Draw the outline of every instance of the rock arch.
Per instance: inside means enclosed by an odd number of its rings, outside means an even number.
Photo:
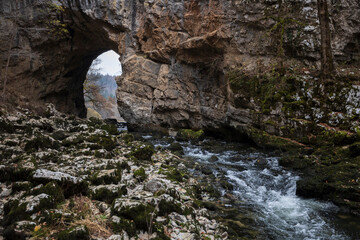
[[[59,110],[84,116],[84,107],[81,86],[87,70],[93,59],[103,52],[112,49],[120,54],[124,72],[123,76],[117,79],[119,88],[117,93],[120,112],[130,124],[144,125],[205,128],[217,128],[223,126],[238,126],[256,123],[257,119],[253,113],[257,109],[249,102],[247,106],[237,107],[232,102],[232,93],[224,76],[228,70],[240,67],[249,72],[259,72],[263,66],[270,66],[276,54],[276,48],[272,39],[262,37],[274,24],[270,18],[264,18],[264,14],[276,10],[276,1],[260,0],[250,4],[246,1],[191,0],[187,1],[171,0],[67,0],[51,1],[55,3],[61,2],[66,10],[60,13],[55,11],[48,10],[47,1],[37,0],[20,0],[16,1],[0,1],[0,53],[0,63],[5,66],[12,30],[16,29],[16,37],[11,52],[15,55],[11,59],[8,75],[9,79],[7,101],[28,107],[42,106],[44,102],[53,102]],[[315,64],[319,57],[316,23],[316,1],[290,1],[290,14],[306,20],[310,27],[306,25],[297,39],[286,44],[298,44],[296,56],[286,53],[287,60],[295,64]],[[334,50],[338,56],[347,56],[345,49],[351,36],[360,32],[359,18],[347,18],[349,8],[353,16],[360,16],[358,1],[352,0],[332,13],[334,18],[344,19],[333,26],[340,34],[334,34]],[[45,30],[47,19],[55,19],[66,25],[70,36],[60,39]],[[16,11],[21,12],[15,22]],[[357,23],[347,24],[349,20]]]

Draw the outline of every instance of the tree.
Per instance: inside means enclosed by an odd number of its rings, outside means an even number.
[[[321,77],[324,78],[329,77],[335,70],[334,66],[332,53],[331,48],[331,35],[329,23],[330,22],[329,18],[329,14],[327,0],[317,0],[318,14],[320,24],[321,38]]]
[[[102,91],[104,90],[104,87],[99,84],[98,82],[101,78],[101,74],[98,72],[102,69],[98,67],[101,62],[99,59],[95,59],[89,69],[85,80],[83,85],[83,89],[85,102],[86,104],[91,106],[94,110],[98,111],[102,109],[105,109],[110,112],[113,113],[111,110],[112,106],[111,107],[111,102],[102,95]]]

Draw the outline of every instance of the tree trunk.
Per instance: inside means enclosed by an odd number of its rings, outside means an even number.
[[[329,14],[327,0],[317,0],[318,10],[318,15],[320,24],[321,38],[321,77],[324,78],[328,77],[333,73],[335,69],[334,66],[332,53],[331,48],[331,38],[329,22]]]

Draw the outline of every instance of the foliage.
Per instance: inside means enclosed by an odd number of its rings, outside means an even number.
[[[47,28],[49,33],[54,36],[58,39],[65,39],[70,37],[70,33],[68,29],[67,30],[67,26],[61,18],[62,18],[62,14],[65,12],[65,8],[61,5],[60,5],[53,3],[49,3],[47,9],[48,13],[54,13],[56,16],[55,20],[51,18],[45,22]]]
[[[98,83],[101,78],[101,76],[98,72],[102,69],[98,67],[101,62],[99,59],[95,59],[89,69],[88,73],[84,82],[83,85],[84,98],[87,105],[91,106],[94,109],[99,112],[99,110],[104,109],[105,109],[112,114],[113,114],[112,110],[112,106],[110,101],[104,97],[101,93],[104,89],[105,88]]]

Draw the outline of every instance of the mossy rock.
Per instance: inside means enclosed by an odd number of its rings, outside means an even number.
[[[10,134],[15,132],[15,126],[13,124],[9,123],[2,119],[0,119],[0,133],[10,133]]]
[[[184,155],[184,152],[182,147],[180,143],[176,142],[172,142],[174,143],[171,143],[169,147],[166,149],[168,149],[177,155]]]
[[[138,169],[134,171],[134,177],[140,181],[141,181],[141,182],[145,180],[147,176],[145,172],[145,169],[141,167],[141,168]]]
[[[193,131],[195,130],[187,129],[183,129],[179,131],[176,136],[176,140],[181,141],[190,141],[188,140],[198,141],[203,140],[205,135],[203,130]]]
[[[234,190],[234,186],[229,182],[225,180],[222,180],[220,183],[221,187],[222,187],[227,190],[230,191]]]
[[[73,221],[74,219],[74,214],[68,214],[70,213],[65,214],[62,210],[56,209],[46,209],[48,210],[41,211],[41,218],[43,218],[43,222],[45,222],[49,225],[55,225],[61,223],[69,223]]]
[[[29,191],[31,189],[32,183],[28,181],[23,181],[19,182],[14,182],[12,185],[12,191],[14,192],[25,191]]]
[[[96,128],[102,127],[100,126],[104,124],[103,120],[99,119],[100,118],[90,117],[88,123],[88,125]]]
[[[4,209],[5,216],[3,222],[3,226],[8,226],[16,222],[24,220],[29,220],[31,215],[32,214],[41,210],[42,210],[55,207],[55,202],[53,197],[45,194],[39,194],[41,195],[34,196],[27,201],[22,203],[18,200],[12,201],[5,204]]]
[[[158,206],[159,210],[158,215],[161,216],[166,216],[171,213],[174,212],[178,213],[182,215],[183,213],[183,209],[182,211],[181,205],[180,203],[176,203],[173,201],[168,201],[164,199],[163,199],[159,202]]]
[[[133,220],[126,219],[124,218],[120,218],[116,216],[114,216],[116,219],[116,221],[112,221],[111,226],[112,230],[116,233],[122,233],[122,231],[124,231],[130,236],[128,237],[132,237],[136,236],[136,226]]]
[[[107,150],[107,151],[111,151],[115,149],[117,144],[116,141],[113,140],[112,137],[108,136],[96,135],[89,136],[87,140],[90,142],[95,143],[96,143],[96,145],[92,145],[89,147],[94,150],[96,149],[103,148]],[[99,148],[95,148],[93,147],[91,148],[91,146],[99,146]]]
[[[67,147],[73,146],[74,145],[78,145],[84,143],[85,138],[84,137],[84,136],[79,135],[77,136],[73,139],[72,140],[64,139],[62,142],[62,146]]]
[[[121,170],[119,169],[110,169],[108,170],[102,170],[97,172],[93,175],[90,178],[91,183],[95,185],[105,184],[109,184],[113,183],[116,184],[120,182],[121,180]]]
[[[133,141],[134,141],[135,138],[134,135],[133,135],[129,133],[124,133],[126,134],[122,134],[121,138],[123,139],[125,143],[129,143]]]
[[[5,238],[3,239],[13,240],[24,239],[28,239],[32,237],[32,233],[36,224],[36,223],[31,221],[28,221],[24,222],[19,222],[15,223],[8,227],[4,229],[2,236]]]
[[[106,125],[102,125],[101,128],[102,129],[106,131],[111,135],[119,135],[119,132],[116,126],[112,124],[104,124]]]
[[[62,231],[56,234],[56,238],[59,240],[89,240],[90,238],[90,236],[88,228],[86,226],[80,225],[82,226],[73,227],[69,229]]]
[[[360,142],[357,142],[355,143],[350,146],[349,147],[349,151],[350,157],[356,157],[360,156]]]
[[[122,218],[124,218],[128,220],[132,220],[135,225],[136,229],[141,230],[147,231],[150,219],[152,219],[151,214],[155,212],[155,208],[149,204],[145,203],[135,202],[137,204],[132,204],[127,206],[122,205],[121,207],[116,207],[116,205],[120,203],[118,202],[123,200],[117,198],[114,202],[113,208],[112,208],[114,213],[118,216]]]
[[[64,140],[67,136],[64,131],[60,130],[56,131],[51,134],[51,137],[55,139],[55,140],[59,140],[60,141]]]
[[[42,193],[44,193],[48,195],[53,197],[54,201],[57,203],[59,203],[65,200],[65,199],[62,188],[55,182],[53,182],[55,181],[47,183],[45,186],[43,186],[37,189],[32,190],[30,194],[33,195],[38,195]]]
[[[93,190],[95,191],[91,194],[91,198],[95,200],[102,201],[106,202],[106,203],[110,204],[114,201],[113,200],[127,194],[127,190],[126,186],[120,187],[119,187],[116,189],[110,189],[105,186],[104,186]]]
[[[203,190],[208,193],[209,193],[210,197],[217,199],[221,197],[221,194],[219,190],[211,184],[207,184],[204,188]]]
[[[33,139],[29,140],[25,145],[25,146],[24,150],[27,152],[32,152],[36,151],[40,149],[48,149],[46,148],[55,149],[59,149],[61,145],[59,144],[61,143],[55,140],[51,140],[49,137],[45,136],[38,136]]]
[[[183,178],[184,174],[177,169],[175,168],[170,168],[168,172],[166,172],[166,175],[168,179],[174,181],[179,182],[183,182]]]
[[[13,182],[20,181],[31,181],[34,170],[33,168],[26,168],[21,166],[15,167],[17,168],[10,166],[3,166],[5,167],[0,168],[0,181],[3,182],[9,181]]]
[[[2,222],[2,225],[5,226],[9,226],[14,223],[20,221],[25,220],[29,220],[30,218],[30,213],[26,212],[26,204],[20,204],[19,200],[15,200],[7,202],[6,202],[4,206],[4,218]]]
[[[151,157],[155,152],[153,146],[145,144],[144,144],[140,146],[139,146],[132,150],[130,154],[128,155],[134,157],[138,160],[149,161],[151,161]]]
[[[245,130],[247,133],[250,139],[251,139],[255,142],[257,146],[267,149],[273,150],[275,149],[279,149],[285,151],[297,151],[306,148],[306,146],[305,145],[290,139],[285,138],[272,135],[258,129],[254,128],[249,128]]]

